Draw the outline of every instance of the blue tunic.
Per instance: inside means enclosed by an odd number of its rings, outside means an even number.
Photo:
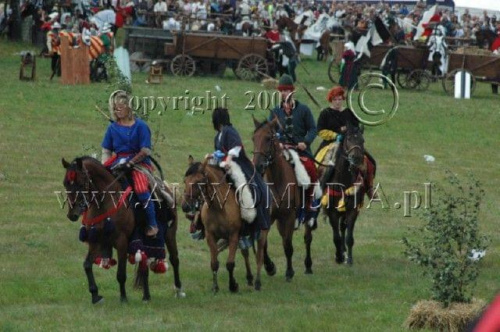
[[[135,123],[131,126],[124,126],[114,122],[108,126],[108,127],[101,145],[104,148],[116,153],[120,157],[126,157],[129,159],[133,158],[142,148],[146,148],[151,149],[151,132],[147,124],[140,119],[136,118]],[[142,162],[150,165],[150,160],[148,156]]]

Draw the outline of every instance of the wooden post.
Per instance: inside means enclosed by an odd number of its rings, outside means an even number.
[[[76,48],[71,47],[69,39],[67,36],[61,36],[61,83],[67,85],[86,84],[90,84],[90,70],[88,50],[88,46],[84,44]]]

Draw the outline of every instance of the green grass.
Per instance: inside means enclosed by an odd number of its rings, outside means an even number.
[[[33,47],[0,41],[0,260],[4,262],[0,268],[0,330],[10,331],[41,330],[134,330],[180,329],[185,330],[283,330],[400,331],[412,305],[421,299],[429,299],[430,280],[421,276],[420,270],[405,259],[401,239],[408,227],[420,222],[412,210],[412,217],[404,217],[402,209],[394,209],[394,203],[403,201],[404,191],[424,191],[424,183],[442,181],[445,168],[463,176],[470,170],[482,181],[485,192],[481,215],[481,229],[492,238],[476,288],[476,297],[490,301],[498,290],[498,273],[500,257],[498,221],[499,168],[500,160],[497,151],[500,112],[498,96],[491,95],[489,85],[479,84],[472,100],[458,100],[445,96],[440,84],[433,84],[427,92],[400,91],[400,107],[394,118],[384,125],[366,129],[366,146],[378,161],[377,179],[390,203],[384,210],[378,203],[364,210],[358,220],[355,233],[354,264],[352,268],[335,264],[331,229],[323,219],[314,234],[313,249],[314,275],[303,275],[305,254],[302,231],[295,234],[293,261],[296,273],[293,283],[284,282],[285,260],[279,236],[274,226],[270,235],[270,253],[278,268],[277,276],[263,278],[263,290],[257,293],[244,285],[245,273],[242,258],[238,255],[235,269],[241,292],[235,296],[227,290],[228,275],[222,267],[219,276],[221,291],[215,297],[211,292],[211,277],[208,248],[205,243],[192,241],[188,232],[189,223],[181,215],[178,236],[181,264],[181,276],[187,299],[174,299],[172,272],[151,278],[152,301],[148,304],[141,303],[141,293],[131,289],[133,268],[129,265],[129,304],[120,304],[115,269],[106,271],[95,268],[96,279],[106,303],[92,307],[82,264],[87,247],[78,241],[78,224],[69,222],[57,201],[54,191],[62,190],[63,170],[59,159],[100,152],[100,144],[107,122],[93,107],[107,100],[109,90],[107,84],[93,84],[85,86],[63,86],[55,79],[50,82],[50,60],[38,59],[37,82],[18,81],[19,56],[14,53]],[[214,148],[210,113],[191,115],[181,110],[168,110],[163,115],[151,114],[149,122],[153,131],[161,133],[166,138],[157,140],[155,149],[170,183],[182,182],[189,153],[199,159]],[[246,91],[263,92],[263,87],[257,83],[239,81],[228,71],[223,79],[202,77],[186,78],[164,77],[163,85],[146,85],[146,74],[133,75],[133,89],[136,96],[183,96],[188,88],[190,96],[203,95],[208,90],[219,96],[226,92],[233,123],[242,135],[247,152],[252,151],[251,134],[253,130],[252,114],[261,119],[267,117],[267,110],[249,111],[244,109],[249,100]],[[319,86],[330,87],[325,64],[307,59],[303,63],[311,73],[309,77],[299,65],[298,76],[324,108],[326,91],[315,90]],[[319,112],[300,88],[296,98],[310,105],[317,119]],[[385,92],[373,96],[378,105],[384,104]],[[437,160],[430,165],[424,161],[423,154],[433,155]],[[215,85],[221,86],[222,92],[216,92]],[[227,254],[223,253],[220,260],[222,264]]]

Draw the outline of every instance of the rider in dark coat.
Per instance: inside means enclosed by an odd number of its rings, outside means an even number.
[[[239,134],[230,122],[228,110],[223,108],[218,108],[214,110],[212,117],[213,126],[217,133],[214,139],[215,150],[223,151],[225,157],[224,161],[226,170],[230,169],[232,163],[236,163],[241,169],[252,193],[257,214],[257,218],[260,228],[264,230],[270,228],[270,221],[268,195],[269,191],[260,174],[256,172],[254,166],[246,154]]]

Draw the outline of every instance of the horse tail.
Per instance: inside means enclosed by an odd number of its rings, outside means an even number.
[[[144,277],[144,273],[141,273],[141,269],[140,264],[136,264],[135,271],[134,289],[141,290],[143,287]]]

